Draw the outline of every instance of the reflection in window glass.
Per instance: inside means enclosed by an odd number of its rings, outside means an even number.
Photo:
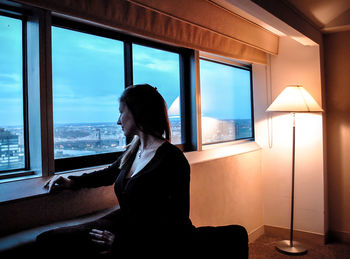
[[[229,141],[247,138],[252,138],[251,94],[251,80],[250,71],[232,66],[204,60],[200,60],[201,107],[202,117],[202,144],[208,144]]]
[[[168,107],[168,112],[171,128],[172,144],[178,144],[182,143],[181,135],[180,102],[180,82],[179,59],[179,54],[153,48],[133,44],[133,76],[134,84],[149,84],[156,87],[165,100]]]
[[[111,39],[65,29],[57,27],[52,27],[52,60],[54,132],[55,158],[61,158],[120,151],[125,144],[125,138],[121,128],[117,123],[119,115],[118,100],[124,88],[123,43],[119,41]]]
[[[25,168],[24,135],[23,102],[23,70],[22,41],[22,20],[0,16],[0,171],[8,170],[21,169]]]

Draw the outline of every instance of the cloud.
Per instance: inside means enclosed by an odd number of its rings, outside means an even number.
[[[122,55],[123,53],[123,48],[121,48],[121,46],[116,44],[112,46],[112,44],[99,44],[93,43],[95,44],[84,42],[80,42],[78,45],[79,48],[88,50],[95,53],[96,52],[112,55]]]
[[[142,53],[136,53],[134,57],[134,66],[145,67],[145,68],[159,71],[164,72],[172,72],[177,70],[178,68],[178,64],[177,60],[169,59],[161,59],[154,56],[150,54]]]
[[[95,56],[99,54],[107,55],[123,55],[123,42],[117,40],[80,32],[65,29],[53,26],[52,33],[53,51],[60,54],[62,53],[76,56],[83,55],[93,54]]]
[[[0,102],[2,105],[6,105],[6,107],[10,110],[14,108],[15,107],[22,106],[22,102],[23,103],[21,96],[20,98],[13,97],[9,98],[5,97],[0,97]]]
[[[110,107],[113,107],[113,109],[117,109],[119,105],[118,97],[114,96],[88,97],[72,98],[68,98],[60,96],[61,97],[54,98],[54,106],[60,110],[64,109],[68,111],[75,108],[80,107],[84,108],[89,107],[90,109],[99,108],[110,109]]]
[[[76,96],[74,92],[70,86],[65,84],[55,84],[53,88],[54,92],[53,91],[55,100],[56,99],[58,98],[67,99],[65,98],[71,99],[76,97],[74,96]],[[55,89],[59,89],[57,90],[55,92]]]
[[[20,74],[14,73],[1,73],[0,76],[0,81],[4,81],[16,83],[20,83],[21,82],[21,78],[22,78]]]
[[[22,93],[22,83],[21,76],[17,74],[6,74],[2,73],[4,74],[0,74],[0,91],[1,95],[5,96],[6,98],[10,97],[10,95]]]

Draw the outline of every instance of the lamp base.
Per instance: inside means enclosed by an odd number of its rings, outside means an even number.
[[[307,253],[307,249],[299,242],[295,241],[293,241],[293,246],[290,245],[290,240],[282,240],[284,241],[279,241],[276,245],[276,249],[280,252],[285,254],[294,255],[298,255],[305,254]]]

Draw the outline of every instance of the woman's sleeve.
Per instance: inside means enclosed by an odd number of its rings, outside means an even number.
[[[99,170],[89,173],[85,173],[80,176],[69,176],[68,178],[72,180],[73,182],[73,189],[88,188],[93,188],[97,187],[110,185],[114,183],[120,172],[119,165],[120,165],[121,155],[116,161],[107,167],[103,169]]]

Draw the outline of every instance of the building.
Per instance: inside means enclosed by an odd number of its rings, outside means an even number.
[[[22,168],[24,167],[24,162],[23,158],[24,156],[19,144],[19,138],[18,136],[13,134],[7,130],[0,128],[0,170],[8,170]]]

